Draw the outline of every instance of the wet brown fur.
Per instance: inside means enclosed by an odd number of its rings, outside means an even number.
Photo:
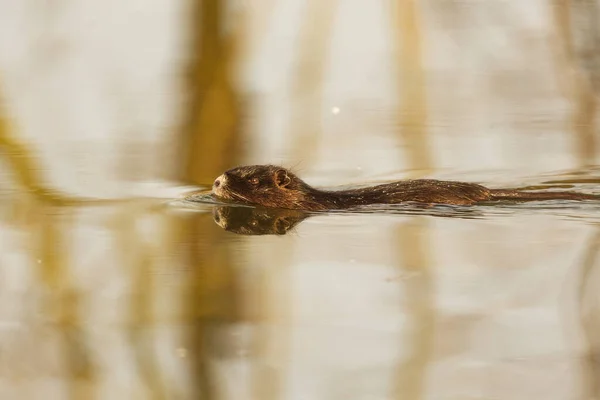
[[[558,192],[529,192],[510,189],[491,189],[473,183],[427,179],[407,180],[356,189],[331,191],[313,188],[287,169],[273,165],[253,165],[234,168],[227,171],[216,180],[212,190],[215,196],[223,199],[273,208],[294,209],[312,211],[345,209],[374,204],[396,204],[410,202],[429,204],[470,205],[482,202],[504,200],[521,202],[526,201],[561,200],[579,200],[600,199],[596,195],[564,191]]]

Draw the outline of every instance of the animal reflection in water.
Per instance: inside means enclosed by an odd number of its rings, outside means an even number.
[[[317,214],[297,210],[247,207],[234,205],[230,206],[222,205],[213,208],[213,218],[216,224],[227,231],[244,235],[284,235],[290,232],[301,222]],[[482,217],[483,213],[470,209],[454,209],[446,207],[434,208],[412,207],[405,207],[396,209],[368,209],[356,210],[350,215],[367,214],[371,213],[393,215],[422,215],[469,219]]]
[[[294,228],[298,224],[310,215],[298,210],[274,209],[253,208],[249,207],[229,206],[218,206],[213,209],[213,216],[215,223],[225,230],[235,233],[245,235],[284,235]]]

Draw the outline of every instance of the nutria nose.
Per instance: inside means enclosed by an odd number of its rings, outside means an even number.
[[[222,175],[217,177],[214,182],[213,185],[213,190],[216,190],[226,185],[227,181],[227,180],[224,174]]]

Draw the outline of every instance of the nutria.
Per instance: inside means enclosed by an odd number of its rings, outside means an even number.
[[[273,209],[232,206],[218,206],[213,209],[213,217],[216,224],[227,231],[244,235],[284,235],[298,224],[310,215],[300,210]]]
[[[552,200],[581,200],[600,199],[596,195],[564,191],[542,192],[529,192],[512,189],[490,189],[478,184],[464,182],[427,179],[408,180],[355,189],[331,191],[313,188],[287,169],[273,165],[253,165],[237,167],[229,170],[214,180],[213,195],[220,199],[271,208],[294,209],[312,211],[345,209],[374,204],[397,204],[409,202],[425,204],[471,205],[483,202],[506,200],[516,202]]]

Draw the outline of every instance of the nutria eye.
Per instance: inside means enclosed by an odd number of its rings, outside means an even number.
[[[253,178],[249,181],[254,185],[258,185],[259,183],[259,179],[257,178]]]

